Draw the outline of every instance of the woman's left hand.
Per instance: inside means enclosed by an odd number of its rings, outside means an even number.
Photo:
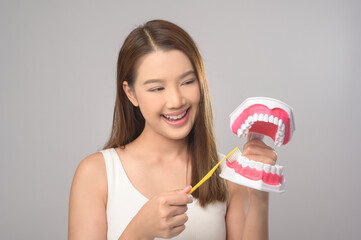
[[[251,137],[251,133],[249,133],[247,138],[247,142],[244,144],[243,149],[242,155],[246,157],[250,160],[261,162],[265,164],[275,165],[277,160],[277,155],[274,149],[267,145],[261,140],[257,139],[250,139]],[[256,190],[251,190],[249,187],[249,191],[258,193],[262,191]]]

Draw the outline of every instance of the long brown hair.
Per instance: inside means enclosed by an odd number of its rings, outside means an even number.
[[[133,106],[127,97],[123,89],[123,82],[127,81],[130,86],[134,84],[136,64],[139,58],[154,51],[161,50],[165,51],[174,49],[179,50],[187,55],[194,69],[200,85],[200,97],[199,108],[194,125],[188,136],[188,147],[191,158],[192,170],[192,175],[191,183],[193,187],[218,161],[218,158],[214,135],[212,109],[205,72],[203,61],[199,52],[194,42],[187,32],[178,26],[170,22],[163,20],[152,20],[136,28],[127,36],[119,53],[117,67],[117,91],[113,119],[113,123],[110,138],[103,149],[119,147],[123,147],[138,137],[144,129],[145,121],[138,107]],[[227,192],[225,181],[219,177],[220,170],[218,168],[213,176],[208,180],[197,190],[192,195],[198,199],[201,206],[205,206],[209,203],[216,201],[225,201]]]

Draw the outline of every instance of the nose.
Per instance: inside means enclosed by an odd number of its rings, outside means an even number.
[[[174,88],[169,91],[167,97],[167,107],[170,109],[175,109],[180,108],[186,103],[185,98],[182,93],[180,89],[178,88]]]

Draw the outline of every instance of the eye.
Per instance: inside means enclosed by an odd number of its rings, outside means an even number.
[[[191,84],[195,82],[195,79],[190,79],[192,80],[188,80],[181,84],[183,85],[187,85]]]
[[[156,88],[152,88],[147,91],[151,92],[158,92],[163,90],[165,88],[161,87],[154,87]]]

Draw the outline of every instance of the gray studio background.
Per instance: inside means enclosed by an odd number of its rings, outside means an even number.
[[[285,166],[286,194],[271,194],[270,209],[270,239],[358,239],[361,233],[360,217],[361,213],[360,136],[361,111],[360,106],[360,22],[360,1],[188,1],[0,1],[0,97],[1,101],[0,134],[1,163],[0,168],[0,239],[65,239],[67,234],[68,200],[71,183],[76,167],[83,158],[102,149],[110,133],[115,95],[115,78],[117,55],[125,37],[137,25],[154,18],[163,18],[174,22],[188,31],[197,44],[204,58],[213,103],[217,140],[220,152],[226,153],[241,142],[230,132],[228,114],[246,98],[253,96],[267,96],[283,100],[295,109],[296,131],[292,141],[278,150],[280,164]]]

